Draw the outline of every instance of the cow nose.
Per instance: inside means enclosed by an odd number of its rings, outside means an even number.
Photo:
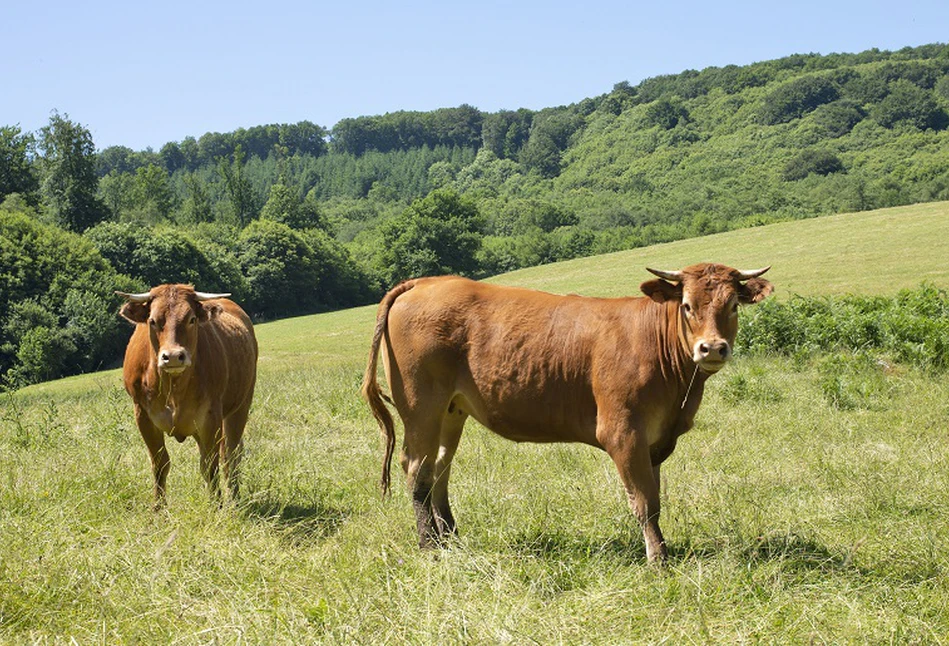
[[[184,349],[177,350],[162,350],[159,355],[159,358],[161,365],[170,367],[183,365],[187,363],[187,355]]]
[[[727,341],[723,340],[713,341],[714,342],[702,341],[697,345],[699,361],[709,359],[716,361],[726,361],[730,353],[730,347]]]

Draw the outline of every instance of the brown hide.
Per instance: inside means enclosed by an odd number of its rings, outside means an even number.
[[[123,305],[121,314],[136,325],[126,350],[123,371],[125,388],[133,399],[136,421],[150,454],[154,476],[156,505],[164,503],[166,477],[170,464],[164,442],[165,433],[180,441],[193,436],[199,445],[202,473],[215,497],[219,494],[218,468],[222,466],[233,497],[237,494],[243,431],[255,388],[258,348],[251,320],[238,305],[225,298],[201,299],[190,285],[162,285],[151,289],[141,302],[131,300]]]
[[[456,530],[447,491],[451,462],[465,421],[469,415],[491,430],[514,441],[581,442],[604,449],[616,463],[634,512],[642,524],[649,560],[665,558],[666,550],[659,527],[658,466],[673,451],[678,437],[691,428],[708,377],[722,367],[731,355],[737,329],[737,304],[757,302],[772,291],[769,282],[721,265],[701,264],[674,273],[673,282],[652,279],[641,286],[648,297],[609,299],[565,296],[479,283],[456,277],[423,278],[402,283],[385,296],[381,304],[362,391],[387,438],[382,487],[389,488],[389,466],[395,441],[393,420],[383,402],[376,378],[377,356],[381,349],[392,402],[404,424],[405,436],[401,461],[411,487],[421,546],[430,546]]]

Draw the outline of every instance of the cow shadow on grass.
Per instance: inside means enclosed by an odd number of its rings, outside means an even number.
[[[776,564],[789,573],[822,572],[863,576],[869,572],[853,563],[854,550],[830,548],[813,538],[792,532],[750,538],[738,536],[720,537],[713,540],[694,540],[691,536],[681,540],[667,538],[668,564],[674,566],[695,561],[709,561],[729,556],[750,565]],[[520,533],[510,544],[514,551],[537,558],[554,561],[597,559],[617,565],[646,562],[645,546],[641,537],[632,533],[611,537],[595,537],[544,530],[534,530]]]
[[[343,524],[352,514],[351,510],[335,507],[322,500],[314,500],[301,503],[289,503],[279,500],[265,492],[250,495],[241,506],[242,511],[246,517],[255,522],[269,524],[280,534],[282,539],[293,544],[310,544],[322,541],[338,533]]]

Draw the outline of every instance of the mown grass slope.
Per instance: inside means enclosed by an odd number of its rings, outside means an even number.
[[[170,443],[169,509],[150,511],[150,469],[116,370],[44,384],[0,397],[0,642],[191,643],[566,643],[719,642],[942,643],[949,632],[949,445],[949,377],[855,355],[740,359],[711,381],[698,423],[663,468],[663,527],[673,556],[665,570],[648,566],[613,466],[605,454],[581,445],[513,445],[470,423],[456,458],[451,490],[462,537],[447,551],[418,552],[411,506],[398,474],[393,497],[382,501],[377,487],[382,451],[378,430],[358,392],[374,316],[374,307],[260,324],[259,387],[247,433],[243,499],[236,507],[215,508],[202,488],[194,443]],[[635,293],[648,265],[674,267],[704,259],[746,266],[770,265],[779,294],[888,293],[926,280],[949,287],[949,204],[939,204],[795,222],[517,272],[493,280],[556,291],[606,295]]]

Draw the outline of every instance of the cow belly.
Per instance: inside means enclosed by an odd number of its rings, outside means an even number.
[[[482,396],[466,397],[462,392],[459,403],[462,409],[491,431],[507,439],[518,442],[536,442],[543,443],[566,442],[582,442],[599,447],[595,434],[595,415],[585,415],[562,404],[543,404],[541,398],[520,398],[503,402],[486,402]]]

